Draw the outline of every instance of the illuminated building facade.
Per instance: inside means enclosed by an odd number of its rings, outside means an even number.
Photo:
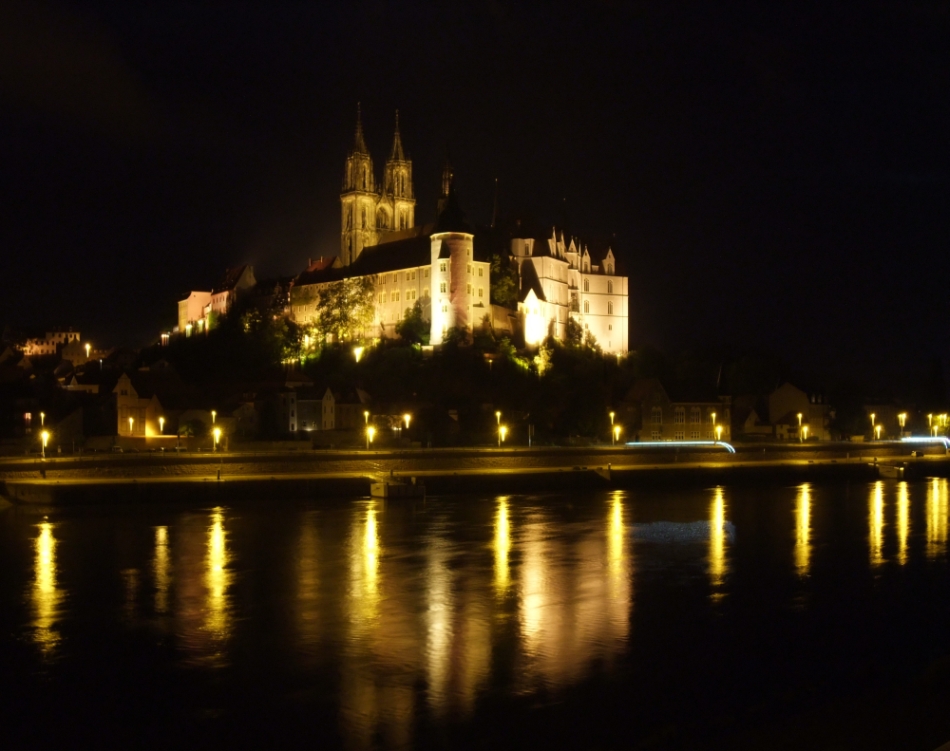
[[[80,341],[80,332],[69,329],[70,330],[47,331],[45,337],[37,337],[27,339],[23,349],[23,353],[28,356],[56,355],[60,349],[68,344]]]
[[[551,236],[538,238],[516,237],[511,240],[511,257],[517,268],[521,284],[518,311],[528,345],[538,345],[549,333],[559,340],[564,341],[568,320],[572,318],[583,327],[585,333],[594,337],[604,352],[621,355],[626,354],[628,345],[628,278],[618,274],[616,260],[610,248],[595,262],[587,247],[581,247],[575,239],[553,230]]]
[[[637,435],[641,441],[652,441],[731,440],[731,397],[712,394],[671,393],[655,378],[644,378],[636,380],[622,402],[623,423],[629,426],[631,440]]]

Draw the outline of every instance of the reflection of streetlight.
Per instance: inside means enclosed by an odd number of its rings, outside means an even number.
[[[882,426],[878,423],[874,428],[876,436],[877,439],[880,440]]]
[[[411,418],[410,414],[407,413],[402,416],[405,422],[406,431],[407,429],[408,431],[410,424]]]
[[[214,451],[217,451],[218,445],[220,438],[221,434],[221,430],[219,427],[215,427],[213,431],[214,439]]]
[[[612,432],[613,434],[613,445],[616,445],[616,443],[619,439],[621,428],[619,425],[615,425]]]
[[[723,426],[721,425],[716,425],[715,429],[717,438],[717,442],[721,441],[721,436],[723,428]]]
[[[45,459],[45,449],[46,449],[49,437],[49,432],[44,430],[41,434],[42,442],[42,458]]]
[[[367,444],[367,449],[368,451],[373,440],[375,433],[375,427],[369,425],[366,430]]]
[[[499,426],[499,446],[500,448],[506,436],[508,430],[507,426]]]

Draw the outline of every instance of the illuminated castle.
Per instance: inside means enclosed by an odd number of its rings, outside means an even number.
[[[519,290],[516,312],[491,304],[490,265],[488,246],[466,221],[454,190],[451,167],[446,163],[443,170],[437,220],[432,225],[416,226],[411,162],[404,153],[397,111],[392,147],[378,187],[358,108],[353,145],[346,158],[341,196],[341,244],[338,258],[323,259],[311,265],[296,278],[291,294],[292,316],[300,323],[310,323],[317,317],[316,292],[320,286],[354,277],[369,277],[373,280],[375,312],[371,330],[360,332],[362,337],[396,337],[396,326],[417,302],[430,326],[430,343],[440,344],[450,328],[470,332],[487,318],[497,330],[510,328],[512,318],[524,332],[526,345],[537,345],[549,334],[562,341],[567,333],[567,323],[572,317],[607,353],[627,353],[628,278],[619,274],[610,248],[596,258],[574,239],[556,230],[542,236],[517,229],[510,240],[509,261],[518,274]]]

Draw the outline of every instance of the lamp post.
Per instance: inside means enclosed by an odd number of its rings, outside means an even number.
[[[619,425],[615,425],[612,432],[613,440],[613,445],[616,445],[616,443],[619,439],[620,431],[621,433],[621,428]]]
[[[802,433],[802,419],[803,415],[799,412],[797,415],[799,427],[800,442],[804,441],[803,440]]]
[[[713,430],[714,430],[716,423],[716,412],[711,412],[711,425],[713,426]],[[711,433],[710,436],[711,438]]]
[[[84,346],[86,352],[86,356],[87,360],[88,360],[90,356],[91,346],[88,342]]]
[[[808,431],[808,427],[806,424],[803,428],[803,440],[807,440]]]
[[[217,414],[216,410],[211,410],[212,425],[213,424],[214,425],[216,421],[216,414]]]
[[[42,428],[45,424],[45,412],[40,411],[41,422],[41,426]]]
[[[881,432],[881,426],[882,425],[878,424],[874,427],[876,438],[878,440],[880,440]]]
[[[44,430],[41,434],[42,444],[42,449],[41,456],[45,461],[45,452],[48,442],[49,436],[49,432]]]
[[[609,411],[609,415],[612,427],[614,425],[615,413],[614,411]]]
[[[499,427],[500,425],[500,421],[501,411],[496,411],[495,413],[496,419],[496,423]]]
[[[403,419],[405,423],[405,427],[407,431],[408,430],[410,425],[411,417],[412,416],[408,413],[407,413],[403,415]]]
[[[218,449],[218,445],[220,438],[221,434],[221,430],[219,427],[215,427],[213,431],[214,439],[214,451],[216,452]]]
[[[499,426],[499,446],[500,448],[506,436],[507,432],[507,426]]]
[[[164,426],[165,418],[163,417],[159,417],[160,433],[161,434],[163,434],[164,430]]]
[[[902,437],[904,434],[904,430],[906,422],[906,418],[907,416],[906,412],[901,412],[898,416],[900,427],[900,433]]]
[[[363,415],[364,413],[364,422],[367,426],[368,424],[369,411],[364,409]]]
[[[375,428],[372,426],[368,426],[366,430],[367,443],[366,445],[367,451],[368,451],[373,440],[375,433]]]
[[[717,442],[721,442],[721,436],[723,428],[722,425],[716,425],[715,432],[716,430],[716,438]]]
[[[875,423],[876,413],[870,413],[870,417],[872,430],[872,434],[876,433]]]
[[[134,418],[130,417],[128,418],[129,426],[129,433],[131,437],[133,434],[133,430]]]

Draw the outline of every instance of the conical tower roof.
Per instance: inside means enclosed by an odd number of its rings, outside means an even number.
[[[369,152],[365,141],[361,119],[361,110],[360,103],[357,104],[357,116],[354,143],[351,153],[356,153],[369,156]]]
[[[395,129],[393,145],[390,157],[390,161],[406,161],[404,150],[402,145],[399,124],[399,111],[396,109],[395,118]]]
[[[471,228],[467,221],[459,202],[457,193],[453,183],[449,188],[449,193],[444,205],[437,219],[434,234],[445,232],[450,232],[471,233]]]

